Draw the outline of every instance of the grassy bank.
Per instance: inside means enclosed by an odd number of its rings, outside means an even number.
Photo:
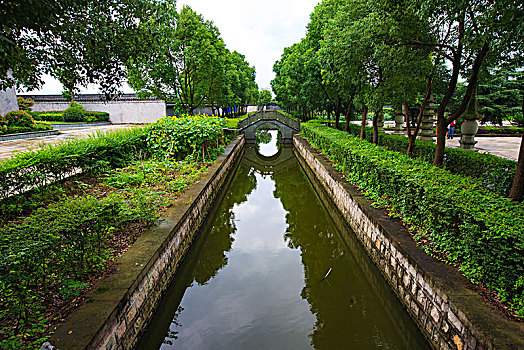
[[[57,145],[0,163],[0,173],[6,178],[17,177],[18,181],[27,181],[25,185],[12,179],[11,186],[31,186],[32,190],[19,194],[12,192],[0,202],[3,212],[9,213],[0,222],[0,298],[2,302],[0,313],[0,349],[38,348],[48,338],[56,324],[81,303],[84,294],[103,274],[110,274],[113,263],[142,232],[155,223],[160,214],[204,172],[222,150],[227,141],[222,132],[224,121],[217,118],[188,118],[165,118],[150,126]],[[48,182],[32,178],[45,171]],[[70,177],[66,176],[71,169],[82,169],[81,173]]]

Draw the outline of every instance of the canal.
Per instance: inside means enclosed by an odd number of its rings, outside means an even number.
[[[428,349],[429,345],[354,235],[330,203],[321,200],[322,194],[308,178],[295,157],[291,147],[278,147],[278,136],[276,130],[268,130],[258,145],[247,145],[244,156],[230,185],[202,228],[161,303],[153,319],[138,345],[139,349]]]

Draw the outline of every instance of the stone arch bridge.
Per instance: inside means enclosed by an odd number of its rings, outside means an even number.
[[[239,130],[244,133],[245,137],[247,143],[254,143],[255,139],[256,131],[262,128],[272,127],[279,130],[281,135],[281,143],[292,143],[293,134],[300,132],[300,122],[299,122],[280,113],[275,111],[260,111],[240,121],[238,125]]]

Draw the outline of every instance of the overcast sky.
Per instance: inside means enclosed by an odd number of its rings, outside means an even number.
[[[256,68],[256,80],[260,88],[270,88],[270,82],[274,76],[272,69],[274,62],[280,58],[284,48],[289,46],[298,41],[305,35],[305,28],[309,20],[309,16],[319,0],[178,0],[177,7],[182,8],[183,5],[189,5],[197,12],[202,14],[208,20],[212,20],[219,30],[227,46],[231,51],[235,50],[245,55],[248,62]],[[63,91],[61,84],[49,77],[44,77],[45,83],[42,89],[30,93],[47,94],[59,94]],[[83,89],[82,93],[98,93],[97,86],[91,86],[87,89]],[[127,85],[123,92],[133,92]]]

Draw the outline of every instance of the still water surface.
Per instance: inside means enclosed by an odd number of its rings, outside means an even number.
[[[247,149],[243,160],[222,202],[218,204],[198,236],[140,344],[139,349],[423,349],[429,347],[411,319],[349,229],[338,221],[333,209],[324,206],[298,164],[290,148],[283,148],[278,159],[268,166],[253,147]]]

